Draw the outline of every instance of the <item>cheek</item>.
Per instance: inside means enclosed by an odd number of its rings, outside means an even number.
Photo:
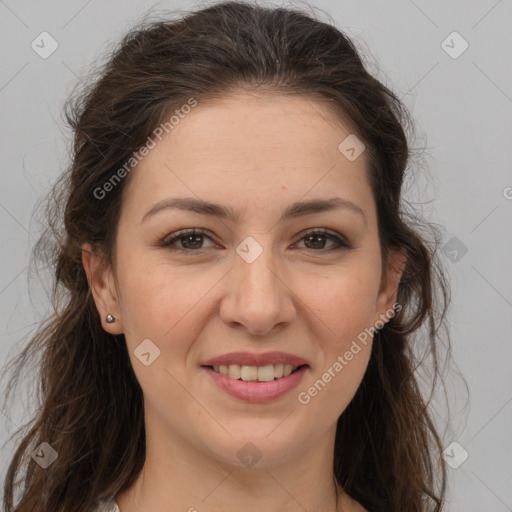
[[[133,349],[144,339],[149,338],[163,351],[172,343],[173,354],[185,349],[189,342],[201,328],[200,317],[205,315],[204,309],[208,301],[208,293],[214,292],[215,286],[221,282],[225,270],[219,269],[201,270],[196,266],[180,266],[154,261],[150,264],[132,256],[124,260],[119,272],[119,280],[122,284],[121,291],[121,304],[124,329],[128,345]]]
[[[324,364],[304,384],[298,392],[297,397],[300,407],[304,407],[303,412],[306,420],[314,418],[318,428],[320,423],[326,426],[334,424],[347,407],[356,394],[366,371],[371,352],[372,342],[370,337],[365,343],[348,338],[346,342],[338,344],[336,348],[331,347]]]
[[[332,403],[336,412],[337,410],[336,418],[344,411],[358,390],[367,368],[370,356],[372,343],[370,339],[365,345],[357,341],[350,344],[346,350],[339,354],[340,357],[323,373],[320,380],[329,386],[324,401],[327,409]]]
[[[309,278],[301,279],[301,297],[308,307],[324,325],[327,336],[333,349],[341,350],[346,344],[350,345],[350,340],[355,339],[365,328],[369,328],[372,324],[376,309],[376,300],[378,288],[378,281],[380,276],[371,265],[355,265],[336,269],[324,273],[322,277],[313,279]],[[305,294],[306,289],[313,290],[310,294]]]
[[[306,392],[314,406],[325,411],[329,409],[327,421],[334,421],[345,409],[355,394],[362,380],[367,367],[371,352],[373,332],[372,328],[376,307],[376,299],[379,285],[380,273],[377,262],[361,260],[357,264],[319,279],[316,293],[317,301],[315,312],[328,327],[328,335],[322,339],[324,358],[321,367],[311,380],[310,386]]]

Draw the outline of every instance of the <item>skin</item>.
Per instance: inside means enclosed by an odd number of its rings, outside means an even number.
[[[134,484],[115,498],[122,512],[207,511],[365,511],[357,502],[342,492],[337,510],[332,467],[336,423],[361,383],[371,352],[371,336],[367,344],[306,406],[298,401],[297,394],[308,389],[346,351],[361,332],[372,326],[392,309],[406,256],[398,251],[391,252],[388,268],[383,273],[377,226],[376,207],[366,173],[366,153],[350,162],[337,148],[351,131],[325,104],[301,96],[237,93],[208,104],[198,104],[133,170],[124,192],[115,248],[117,257],[113,269],[85,243],[82,259],[105,330],[113,334],[124,333],[135,373],[144,393],[147,454],[144,469]],[[248,403],[221,392],[200,364],[206,359],[241,349],[260,353],[277,349],[303,357],[311,364],[298,388],[270,403]],[[226,205],[241,213],[237,222],[174,209],[164,209],[142,222],[143,215],[161,200],[175,197],[194,197]],[[345,198],[363,209],[364,216],[342,209],[310,214],[279,223],[282,210],[295,201],[335,197]],[[173,245],[189,252],[184,255],[158,245],[161,240],[183,229],[196,227],[208,233],[198,241],[180,238]],[[333,250],[338,242],[322,235],[310,244],[302,233],[309,228],[325,228],[350,242],[354,248]],[[264,250],[255,261],[249,264],[234,251],[247,236],[252,236]],[[148,337],[160,349],[160,356],[146,367],[133,352]],[[251,469],[243,465],[236,454],[248,441],[255,445],[262,457]],[[105,323],[107,313],[115,315],[116,323]]]

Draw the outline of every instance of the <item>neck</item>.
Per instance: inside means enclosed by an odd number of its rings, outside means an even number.
[[[333,473],[333,458],[335,426],[318,443],[302,449],[284,459],[262,457],[260,461],[250,468],[212,456],[207,447],[192,446],[186,440],[155,422],[150,422],[152,428],[146,429],[146,459],[142,472],[132,486],[115,497],[121,512],[166,512],[170,510],[181,510],[191,512],[209,511],[236,512],[243,510],[249,512],[292,512],[308,510],[342,511],[347,512],[353,510],[347,507],[348,496],[342,492],[339,498]]]

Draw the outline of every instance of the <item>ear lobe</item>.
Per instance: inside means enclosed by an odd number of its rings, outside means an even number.
[[[390,319],[390,315],[396,302],[399,284],[407,262],[407,252],[405,248],[399,249],[389,249],[387,269],[386,268],[381,280],[381,285],[377,299],[377,312],[381,317],[376,317],[375,321],[379,319],[387,318],[386,322]]]
[[[121,321],[121,313],[117,297],[117,293],[110,266],[106,263],[104,255],[94,250],[90,244],[87,243],[82,245],[82,262],[95,303],[97,309],[101,319],[103,329],[110,334],[119,334],[123,333]],[[109,313],[116,319],[113,323],[107,323],[106,318]]]

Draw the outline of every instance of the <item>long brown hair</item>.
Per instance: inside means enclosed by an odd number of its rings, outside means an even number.
[[[415,344],[423,343],[434,387],[440,373],[440,348],[444,346],[449,358],[449,336],[445,318],[449,303],[449,286],[437,251],[439,243],[437,230],[407,209],[400,195],[412,152],[405,132],[414,125],[400,98],[367,71],[353,43],[331,24],[315,19],[311,13],[233,1],[213,5],[179,19],[147,20],[130,31],[91,78],[66,105],[66,117],[74,136],[71,164],[52,190],[47,202],[47,227],[33,253],[46,258],[54,273],[53,311],[12,364],[16,371],[7,389],[6,397],[26,362],[40,353],[38,384],[40,406],[11,460],[5,481],[3,503],[6,512],[69,512],[90,509],[99,498],[118,493],[133,484],[145,461],[145,433],[142,392],[131,366],[124,335],[113,336],[103,331],[81,260],[81,244],[89,242],[112,262],[123,188],[130,176],[116,182],[102,199],[97,191],[144,145],[154,129],[176,109],[193,97],[200,101],[225,96],[230,91],[255,89],[287,94],[301,94],[326,102],[349,121],[355,134],[365,143],[369,158],[368,175],[377,205],[379,236],[384,264],[390,247],[406,249],[407,261],[398,290],[399,311],[375,336],[369,366],[356,395],[338,420],[334,459],[334,475],[345,491],[371,512],[441,512],[447,482],[441,440],[415,372],[420,364]],[[29,456],[43,441],[59,454],[57,460],[44,470]],[[18,486],[19,499],[16,505],[14,495]],[[23,467],[23,477],[16,479]]]

